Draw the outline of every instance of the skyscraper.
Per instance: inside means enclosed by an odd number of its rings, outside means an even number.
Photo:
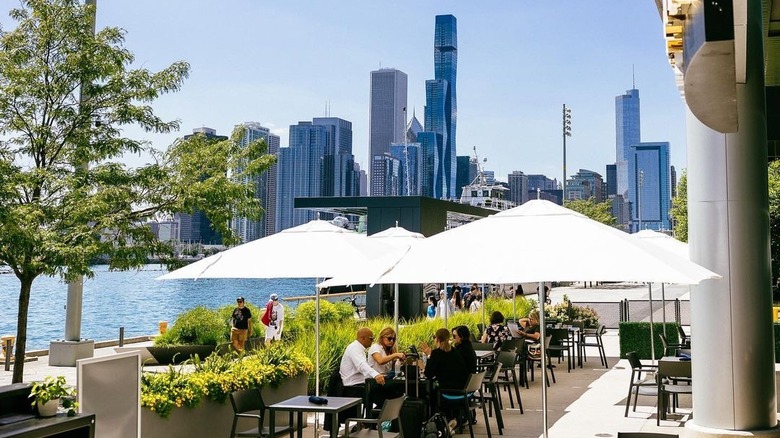
[[[632,210],[632,233],[645,229],[659,230],[670,230],[669,212],[671,195],[670,181],[669,142],[643,142],[634,146],[629,161],[630,170],[629,174],[630,180],[629,186],[635,187],[631,200]]]
[[[605,198],[603,195],[603,179],[601,175],[593,171],[584,169],[580,169],[577,174],[573,175],[567,183],[567,188],[566,193],[569,200],[587,200],[593,198],[594,202],[601,203]]]
[[[425,130],[441,135],[441,143],[437,141],[436,152],[438,164],[434,175],[433,196],[438,198],[447,199],[454,199],[457,193],[456,184],[456,132],[457,110],[456,87],[457,65],[457,19],[451,15],[440,15],[435,17],[434,48],[434,79],[426,81]]]
[[[381,156],[389,152],[391,143],[400,143],[405,141],[405,115],[407,104],[407,75],[402,71],[392,68],[384,68],[371,72],[371,80],[369,122],[369,160],[373,162],[375,156]],[[379,184],[380,175],[374,176],[372,163],[371,172],[371,195],[376,196],[385,191]]]
[[[615,97],[616,125],[616,162],[617,184],[617,193],[626,197],[631,197],[629,193],[630,188],[629,177],[629,166],[628,162],[631,154],[631,147],[640,143],[641,139],[640,134],[640,101],[638,89],[626,90],[626,94]]]
[[[322,185],[321,196],[334,196],[338,197],[351,196],[357,196],[359,192],[358,179],[354,172],[354,156],[352,152],[352,123],[346,120],[335,117],[314,117],[312,124],[326,127],[328,135],[323,163]]]
[[[269,216],[273,216],[275,190],[269,195],[269,187],[273,187],[275,183],[275,175],[271,171],[252,178],[255,185],[255,195],[260,201],[265,212],[260,221],[251,220],[247,218],[234,217],[231,221],[231,228],[244,243],[263,237],[267,235]],[[280,142],[279,137],[271,133],[269,129],[256,122],[247,122],[237,127],[244,129],[244,135],[239,146],[244,147],[255,141],[264,140],[268,146],[268,152],[273,153],[279,146]]]
[[[315,218],[314,212],[302,209],[294,210],[294,197],[304,197],[321,196],[323,183],[323,163],[326,152],[330,148],[329,143],[331,131],[327,125],[315,125],[311,122],[302,121],[295,125],[291,125],[289,132],[289,147],[279,149],[276,209],[276,233],[304,223]]]
[[[522,171],[514,171],[508,175],[508,182],[510,190],[509,193],[509,200],[519,206],[520,205],[528,201],[529,179]]]

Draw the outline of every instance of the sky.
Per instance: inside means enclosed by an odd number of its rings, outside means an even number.
[[[541,173],[560,180],[562,173],[562,104],[572,109],[572,136],[567,139],[567,173],[571,175],[581,168],[595,171],[606,177],[605,165],[615,162],[615,98],[635,86],[641,94],[641,141],[670,141],[671,162],[679,170],[685,167],[685,108],[666,57],[661,20],[653,0],[625,0],[534,2],[526,0],[461,1],[427,0],[423,1],[309,0],[273,1],[259,0],[97,0],[97,29],[112,25],[127,30],[125,45],[135,54],[134,66],[157,71],[180,59],[191,63],[191,74],[179,92],[163,96],[153,106],[160,117],[181,120],[181,131],[169,135],[149,134],[135,128],[125,128],[125,135],[148,140],[161,150],[196,127],[207,126],[227,136],[238,123],[257,121],[281,137],[282,148],[288,145],[288,126],[327,114],[353,122],[353,154],[364,170],[368,162],[370,71],[387,66],[408,73],[408,109],[424,122],[425,80],[433,78],[433,39],[435,15],[454,14],[458,24],[457,121],[457,155],[473,155],[473,147],[500,181],[515,169],[530,174]],[[1,0],[3,28],[8,30],[14,26],[7,13],[20,0]],[[145,157],[129,157],[128,164],[143,164]]]

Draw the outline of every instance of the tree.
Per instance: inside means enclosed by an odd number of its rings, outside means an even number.
[[[688,217],[687,194],[687,171],[683,171],[677,186],[677,194],[672,200],[672,207],[670,210],[670,215],[673,220],[673,226],[674,236],[678,241],[687,242],[688,238]]]
[[[580,200],[568,201],[565,203],[565,207],[578,212],[592,219],[607,225],[613,226],[617,223],[617,219],[612,214],[612,207],[610,201],[596,202],[594,198],[590,198],[586,200]]]
[[[13,382],[22,382],[26,342],[28,307],[33,281],[41,275],[59,276],[69,281],[83,275],[91,277],[90,261],[99,256],[107,256],[111,269],[130,269],[144,264],[148,256],[169,257],[173,250],[170,243],[157,241],[146,221],[175,212],[204,211],[228,244],[237,241],[227,222],[234,215],[257,219],[262,213],[251,180],[274,163],[275,158],[265,153],[265,143],[257,142],[242,148],[238,131],[227,141],[212,141],[200,135],[176,142],[164,152],[154,149],[150,144],[121,136],[123,127],[134,124],[150,132],[171,132],[179,127],[178,121],[165,121],[155,115],[150,105],[160,95],[178,90],[190,71],[187,62],[177,62],[158,72],[130,68],[134,56],[124,47],[124,30],[109,27],[92,34],[93,7],[81,5],[79,0],[23,0],[21,6],[9,13],[17,25],[12,31],[0,31],[0,218],[0,263],[9,265],[20,282],[17,340]],[[125,154],[148,154],[152,163],[132,169],[121,162]]]
[[[774,160],[769,163],[768,170],[769,220],[770,242],[771,254],[772,278],[775,279],[780,276],[780,160]]]

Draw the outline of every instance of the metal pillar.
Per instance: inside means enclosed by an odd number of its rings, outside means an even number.
[[[748,0],[747,59],[747,75],[744,83],[737,83],[738,132],[728,134],[719,133],[703,125],[689,111],[687,121],[689,237],[690,259],[724,276],[719,280],[707,280],[691,290],[691,326],[695,327],[696,338],[692,345],[693,398],[694,416],[686,425],[688,437],[744,436],[744,430],[763,436],[778,436],[775,382],[769,243],[767,180],[767,148],[760,1]]]

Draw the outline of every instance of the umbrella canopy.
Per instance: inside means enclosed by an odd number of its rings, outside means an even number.
[[[400,244],[407,245],[415,243],[417,241],[426,238],[423,234],[411,231],[397,225],[395,227],[391,227],[383,231],[371,235],[370,238],[387,239],[387,241],[396,244]]]
[[[158,280],[213,278],[320,278],[331,277],[349,272],[357,261],[368,260],[383,256],[387,251],[392,251],[396,248],[381,239],[369,239],[365,236],[321,220],[315,220],[307,223],[258,240],[246,243],[208,257],[159,277]]]
[[[395,266],[375,282],[382,283],[468,282],[487,283],[510,283],[556,281],[627,281],[696,284],[705,279],[720,278],[716,274],[698,265],[616,229],[593,220],[581,214],[544,200],[532,200],[520,206],[430,237],[411,247],[405,256]],[[463,248],[481,246],[491,249],[473,257],[463,257]]]
[[[324,278],[349,272],[357,261],[380,257],[387,252],[398,248],[383,242],[381,239],[369,239],[365,236],[336,226],[326,221],[314,220],[302,225],[285,230],[279,233],[232,248],[161,276],[157,280],[212,278]],[[315,344],[315,393],[319,396],[319,317],[319,289],[316,289]]]
[[[666,234],[652,230],[643,230],[631,235],[633,237],[658,246],[683,258],[689,259],[689,253],[688,244],[680,241]]]

